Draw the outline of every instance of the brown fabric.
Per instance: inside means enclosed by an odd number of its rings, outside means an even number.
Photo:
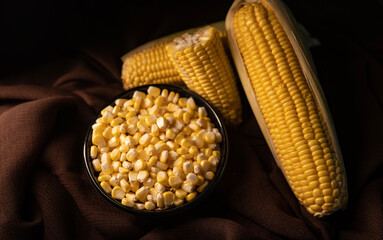
[[[372,1],[367,5],[344,3],[336,5],[333,1],[286,1],[296,16],[323,45],[312,49],[313,57],[334,118],[347,169],[350,196],[348,208],[323,219],[315,219],[296,200],[275,163],[246,101],[244,99],[244,123],[237,129],[229,129],[230,141],[230,157],[225,175],[216,192],[195,211],[169,219],[147,219],[129,214],[113,206],[100,196],[91,184],[86,174],[82,156],[83,141],[88,127],[96,113],[113,97],[123,91],[119,78],[121,63],[119,59],[126,51],[150,40],[174,31],[223,19],[232,2],[198,1],[185,7],[171,7],[174,2],[168,1],[147,10],[145,6],[118,5],[96,6],[96,13],[109,13],[101,16],[94,27],[100,26],[99,41],[80,36],[81,48],[72,46],[53,53],[51,48],[38,45],[36,49],[20,51],[33,48],[27,40],[9,44],[5,56],[14,56],[4,65],[0,85],[0,239],[232,239],[383,239],[383,106],[383,34],[381,30],[382,6]],[[193,13],[203,6],[207,8],[200,11],[197,20]],[[64,31],[71,33],[70,26],[79,30],[73,22]],[[114,17],[117,23],[126,20],[124,25],[112,25]],[[364,11],[370,13],[362,18],[359,13]],[[32,43],[39,38],[30,34]],[[36,28],[37,33],[44,32],[45,28]],[[26,17],[19,22],[29,25]],[[70,42],[75,42],[75,37],[70,35]],[[41,56],[34,55],[36,51],[41,51]],[[58,38],[56,44],[64,42]],[[27,35],[32,31],[25,28]],[[85,4],[84,9],[92,8]],[[34,57],[41,59],[33,62]],[[126,10],[127,15],[121,15]]]

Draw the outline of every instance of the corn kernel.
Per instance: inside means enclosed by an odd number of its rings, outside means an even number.
[[[216,134],[215,136],[214,132],[207,132],[204,137],[205,142],[209,143],[207,144],[211,144],[215,143],[216,139]]]
[[[172,102],[174,97],[175,97],[175,94],[172,90],[168,95],[167,101],[170,102]]]
[[[175,192],[175,196],[180,199],[184,199],[187,195],[188,194],[185,190],[181,189],[177,189]]]
[[[185,191],[189,193],[193,192],[195,187],[195,186],[189,184],[184,182],[183,184],[182,182],[181,188]]]
[[[212,166],[217,167],[219,162],[218,158],[216,156],[212,155],[213,156],[209,157],[208,161],[210,162]]]
[[[146,133],[139,139],[139,143],[144,146],[146,146],[150,143],[151,137],[151,135],[147,133]]]
[[[156,168],[157,167],[162,170],[164,171],[165,170],[168,168],[168,164],[158,161],[156,164]]]
[[[216,136],[216,142],[218,143],[222,142],[222,136],[218,129],[217,128],[213,128],[213,131]]]
[[[143,159],[138,159],[134,164],[134,171],[138,172],[144,169],[145,169],[146,165],[145,161],[141,160]]]
[[[207,187],[209,182],[208,181],[204,181],[197,189],[198,192],[203,192]]]
[[[192,141],[188,139],[184,138],[185,139],[181,140],[181,146],[185,148],[190,148],[192,145]]]
[[[184,123],[185,124],[189,124],[190,123],[191,115],[189,112],[184,112],[182,118],[182,119]]]
[[[205,176],[205,179],[210,180],[212,180],[214,177],[214,173],[211,171],[207,171],[204,176]]]
[[[168,177],[169,177],[174,175],[173,170],[169,168],[168,170],[167,168],[167,172],[166,170]]]
[[[101,164],[100,160],[99,159],[95,159],[93,160],[92,161],[92,165],[95,171],[99,172],[102,171]]]
[[[153,101],[151,97],[147,96],[144,100],[143,98],[142,107],[147,109],[148,108],[152,107],[153,105]]]
[[[151,171],[149,172],[150,178],[155,179],[157,178],[157,173]]]
[[[204,184],[202,183],[206,180],[205,179],[202,175],[198,174],[197,176],[199,181],[197,184],[198,185]]]
[[[175,197],[174,193],[173,193],[169,191],[165,192],[161,195],[163,195],[164,205],[165,207],[169,207],[170,206],[174,203],[174,199]]]
[[[151,171],[152,173],[156,173],[156,174],[161,171],[161,169],[155,166],[153,167],[151,167]]]
[[[131,183],[138,181],[137,180],[137,172],[129,172],[128,176],[130,184]]]
[[[159,136],[159,128],[157,124],[153,124],[151,127],[151,133],[153,137],[155,137]]]
[[[128,180],[123,179],[121,180],[120,181],[120,185],[124,192],[129,192],[130,190],[130,186],[128,182],[126,181]]]
[[[121,108],[122,106],[123,108],[124,103],[128,100],[120,98],[115,100],[115,105]]]
[[[93,145],[94,146],[91,146],[90,150],[90,154],[91,158],[96,159],[98,154],[98,151],[97,147]]]
[[[167,184],[168,186],[168,177],[166,172],[164,171],[160,171],[159,173],[158,171],[157,178],[157,182],[161,184],[166,186]]]
[[[140,99],[144,99],[146,95],[144,92],[139,91],[135,91],[133,94],[133,95],[132,99],[135,100]]]
[[[178,120],[183,118],[183,114],[184,112],[180,107],[178,110],[173,113],[174,117]]]
[[[158,182],[157,181],[154,185],[155,190],[159,192],[160,193],[164,192],[165,190],[165,186],[162,184]]]
[[[163,208],[164,206],[164,199],[162,193],[158,193],[157,196],[157,207],[159,208]]]
[[[198,178],[196,174],[194,173],[188,173],[186,177],[186,179],[185,183],[189,184],[193,186],[197,184],[198,182]]]
[[[196,132],[200,130],[200,127],[194,122],[190,122],[188,126],[191,127],[189,128]]]
[[[201,153],[197,155],[197,159],[196,157],[198,163],[201,163],[203,161],[208,160],[207,156],[203,153]]]
[[[143,185],[147,187],[151,187],[154,186],[154,182],[155,183],[153,179],[154,178],[147,178],[143,183]]]
[[[189,149],[189,154],[195,155],[199,154],[197,153],[199,152],[197,147],[195,146],[191,146]]]
[[[168,124],[165,118],[164,117],[160,117],[158,118],[157,118],[156,122],[159,129],[162,130],[166,128]]]
[[[196,110],[197,107],[195,102],[193,98],[191,97],[187,99],[187,108],[191,109],[192,110]]]
[[[133,168],[133,164],[132,163],[127,161],[123,161],[122,163],[122,167],[127,169],[130,170]]]
[[[203,139],[199,138],[201,137],[196,136],[191,139],[193,140],[196,147],[200,149],[203,148],[205,143],[204,143]]]
[[[110,154],[110,158],[114,161],[115,161],[119,160],[120,156],[120,152],[117,148],[113,150]]]
[[[101,159],[101,163],[103,163],[107,162],[111,163],[110,155],[106,152],[104,152],[103,154],[102,152]]]
[[[176,133],[171,129],[167,129],[166,132],[166,137],[169,139],[174,139],[176,137]]]
[[[178,105],[171,103],[169,103],[167,107],[167,110],[170,112],[175,112],[181,109],[180,108]]]
[[[92,139],[92,143],[100,147],[101,147],[102,150],[104,148],[107,147],[106,144],[106,142],[104,138],[101,134],[97,134],[99,135],[93,135]],[[101,149],[100,152],[101,153],[102,153]]]
[[[193,166],[191,162],[192,161],[187,160],[189,161],[185,161],[183,165],[183,169],[185,174],[187,174],[193,172]]]
[[[112,167],[114,172],[118,172],[118,171],[121,166],[121,161],[120,163],[119,159],[116,160],[112,162]]]
[[[174,104],[177,104],[179,100],[180,96],[179,93],[176,93],[173,98],[172,101]]]
[[[132,207],[133,207],[135,203],[132,201],[126,198],[124,198],[121,200],[121,204],[125,206]]]
[[[150,211],[155,209],[155,204],[149,201],[148,201],[146,202],[145,203],[145,209]]]
[[[158,97],[160,94],[161,90],[159,88],[152,86],[151,86],[147,89],[147,93],[152,96],[154,97]]]
[[[183,183],[182,179],[178,176],[170,176],[168,180],[169,185],[172,187],[177,188]]]
[[[133,162],[137,156],[138,155],[138,151],[136,149],[132,148],[133,149],[130,149],[126,155],[127,160],[131,162]]]
[[[180,177],[181,179],[184,175],[183,170],[182,168],[178,166],[174,166],[173,169],[173,175],[176,176]]]
[[[110,183],[108,183],[104,181],[100,183],[100,185],[105,192],[109,194],[110,194],[112,190],[109,184]]]
[[[184,133],[184,136],[190,136],[192,132],[192,128],[191,130],[190,127],[186,125],[183,130],[182,132]]]
[[[117,175],[113,175],[108,182],[111,186],[115,187],[119,185],[119,181],[116,176]]]
[[[141,120],[139,120],[137,124],[138,131],[141,133],[149,132],[149,127],[150,126],[146,125],[145,121]]]
[[[149,188],[144,186],[140,188],[136,191],[136,195],[135,193],[137,199],[143,203],[146,202],[148,191],[149,193]]]
[[[129,201],[133,202],[137,201],[137,197],[136,197],[135,193],[129,192],[128,193],[127,192],[125,196]]]
[[[145,182],[148,178],[149,176],[149,172],[146,170],[141,170],[140,172],[139,170],[137,177],[137,181],[141,182],[141,183]]]
[[[180,155],[176,152],[172,150],[170,150],[169,153],[169,158],[167,158],[171,161],[175,161]]]
[[[183,199],[175,198],[174,200],[174,204],[175,206],[179,206],[183,204],[184,202],[184,200]]]
[[[179,147],[176,151],[177,154],[182,155],[188,154],[189,150],[188,148],[182,147],[180,149]]]
[[[211,163],[207,160],[202,160],[201,163],[200,162],[202,172],[205,173],[211,169]]]
[[[111,112],[107,111],[103,114],[102,119],[102,123],[110,123],[113,119],[113,114]]]
[[[147,200],[153,203],[156,203],[156,201],[155,197],[151,194],[151,191],[152,187],[151,189],[150,187],[149,192],[147,196]]]
[[[206,127],[208,123],[207,120],[206,120],[202,118],[198,118],[196,122],[197,125],[202,128]]]
[[[124,198],[125,194],[124,190],[121,187],[117,186],[115,187],[114,187],[111,193],[112,198],[118,199],[121,200]]]
[[[205,108],[206,107],[198,107],[198,117],[200,118],[207,117],[207,112]]]
[[[186,197],[187,198],[185,198],[187,202],[188,200],[188,202],[193,200],[197,195],[197,192],[191,192],[193,193],[189,193]]]
[[[113,169],[112,165],[108,162],[105,162],[101,164],[101,169],[104,174],[109,174],[113,173]]]
[[[118,117],[114,119],[110,122],[110,124],[112,127],[116,127],[117,126],[123,122],[123,119],[119,117]]]
[[[156,106],[161,107],[163,105],[164,101],[164,97],[163,96],[159,96],[155,99],[154,103]]]
[[[108,142],[108,146],[112,148],[117,147],[119,144],[119,139],[115,137],[112,137]]]
[[[111,180],[111,175],[99,175],[98,180],[99,182],[106,181],[104,182],[109,182],[110,178]]]
[[[181,131],[184,127],[185,126],[183,122],[179,120],[175,120],[174,125],[175,126],[171,129],[176,132],[177,132],[177,133]]]

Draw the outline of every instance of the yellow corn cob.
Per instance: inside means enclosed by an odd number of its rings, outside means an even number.
[[[202,96],[221,112],[226,121],[233,126],[238,125],[241,121],[241,103],[232,68],[226,54],[218,32],[214,27],[208,26],[198,30],[193,34],[185,34],[181,37],[177,38],[166,46],[170,58],[188,88],[194,91]]]
[[[178,85],[182,84],[182,80],[178,73],[173,66],[168,57],[165,47],[167,43],[172,40],[165,40],[165,41],[150,45],[152,46],[147,45],[143,48],[139,49],[131,54],[125,56],[124,61],[122,68],[122,78],[123,84],[125,89],[129,89],[135,87],[148,84],[173,84]]]
[[[121,76],[124,89],[127,89],[148,84],[163,84],[184,85],[183,80],[174,67],[167,54],[165,46],[173,40],[177,36],[179,36],[188,31],[192,31],[192,29],[170,35],[163,38],[152,41],[137,48],[126,54],[122,57],[123,63]],[[215,26],[219,29],[219,37],[226,40],[226,33],[223,22],[218,22],[213,24]]]
[[[281,167],[284,174],[295,195],[311,214],[320,217],[328,215],[337,210],[346,207],[348,194],[345,172],[341,157],[336,154],[320,109],[308,85],[295,52],[282,26],[271,7],[263,1],[256,1],[245,4],[234,13],[233,22],[233,32],[254,91],[258,104],[267,127]]]

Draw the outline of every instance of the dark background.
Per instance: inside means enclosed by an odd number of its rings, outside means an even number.
[[[1,75],[8,74],[26,67],[30,67],[42,61],[48,61],[52,58],[57,58],[68,50],[72,50],[84,45],[99,44],[109,48],[113,46],[119,46],[112,50],[123,53],[135,47],[148,41],[174,32],[224,19],[232,1],[223,0],[163,1],[148,0],[144,1],[77,1],[73,0],[65,1],[17,1],[3,0],[0,4],[0,28],[1,34],[0,45]],[[324,44],[331,44],[332,40],[340,37],[347,42],[352,39],[352,43],[359,44],[366,47],[381,34],[382,24],[382,1],[347,1],[343,0],[333,1],[307,1],[287,0],[286,2],[298,20],[304,24],[312,35],[321,39]]]
[[[349,184],[350,199],[347,211],[340,213],[329,219],[330,229],[349,230],[343,237],[350,237],[354,229],[362,228],[365,220],[373,230],[371,235],[355,235],[360,237],[365,236],[378,236],[379,231],[374,232],[374,227],[381,228],[383,222],[382,218],[370,219],[361,213],[362,200],[361,195],[369,183],[379,179],[383,171],[381,146],[377,145],[379,136],[374,135],[374,128],[381,129],[382,123],[370,122],[374,117],[374,112],[365,110],[369,106],[370,97],[377,104],[376,111],[383,111],[383,75],[382,71],[383,61],[383,2],[378,0],[366,1],[309,1],[285,0],[298,22],[303,24],[313,37],[318,38],[322,45],[310,49],[335,123],[346,165]],[[164,1],[19,1],[2,0],[0,6],[0,84],[9,85],[27,82],[22,81],[14,82],[12,76],[21,75],[42,65],[62,59],[82,51],[97,53],[106,57],[112,66],[121,67],[120,57],[130,50],[144,43],[181,30],[223,20],[233,1],[220,0]],[[375,211],[382,217],[383,210],[381,203]],[[333,235],[330,230],[323,238]],[[369,98],[363,97],[368,90]],[[33,84],[39,84],[38,78]],[[245,109],[250,110],[245,102]],[[382,188],[379,195],[382,199]],[[356,220],[356,216],[364,218]],[[249,119],[251,114],[245,114]]]

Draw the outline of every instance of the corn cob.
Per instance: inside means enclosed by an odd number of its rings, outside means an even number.
[[[320,107],[308,84],[295,51],[284,29],[272,8],[263,0],[244,4],[232,14],[230,31],[228,23],[229,44],[238,46],[241,60],[235,60],[237,67],[243,63],[258,106],[253,108],[259,122],[264,124],[266,138],[270,137],[269,141],[275,157],[295,195],[311,214],[320,217],[327,215],[346,206],[348,197],[345,171],[340,151],[336,150],[328,129],[329,125],[325,121]],[[232,48],[233,56],[236,51]],[[255,108],[259,108],[260,112]]]
[[[160,39],[155,40],[141,46],[124,55],[122,58],[123,63],[121,75],[124,89],[128,89],[139,86],[150,84],[163,84],[184,85],[183,80],[174,67],[167,54],[166,45],[172,41],[177,36],[179,36],[188,31],[193,31],[193,29],[188,30],[173,34]],[[219,22],[212,24],[220,29],[219,34],[221,39],[226,39],[226,33],[223,22]]]
[[[238,91],[235,80],[234,74],[218,33],[214,27],[208,26],[198,30],[193,34],[185,34],[181,37],[177,38],[166,47],[171,60],[188,88],[202,96],[220,111],[227,123],[234,126],[241,122],[241,104]]]
[[[170,40],[166,40],[152,45],[151,46],[147,45],[142,49],[139,49],[131,54],[125,56],[122,68],[122,79],[125,89],[129,89],[135,87],[148,84],[173,84],[178,85],[182,84],[182,80],[178,73],[175,69],[172,64],[168,58],[167,53],[165,47]]]

